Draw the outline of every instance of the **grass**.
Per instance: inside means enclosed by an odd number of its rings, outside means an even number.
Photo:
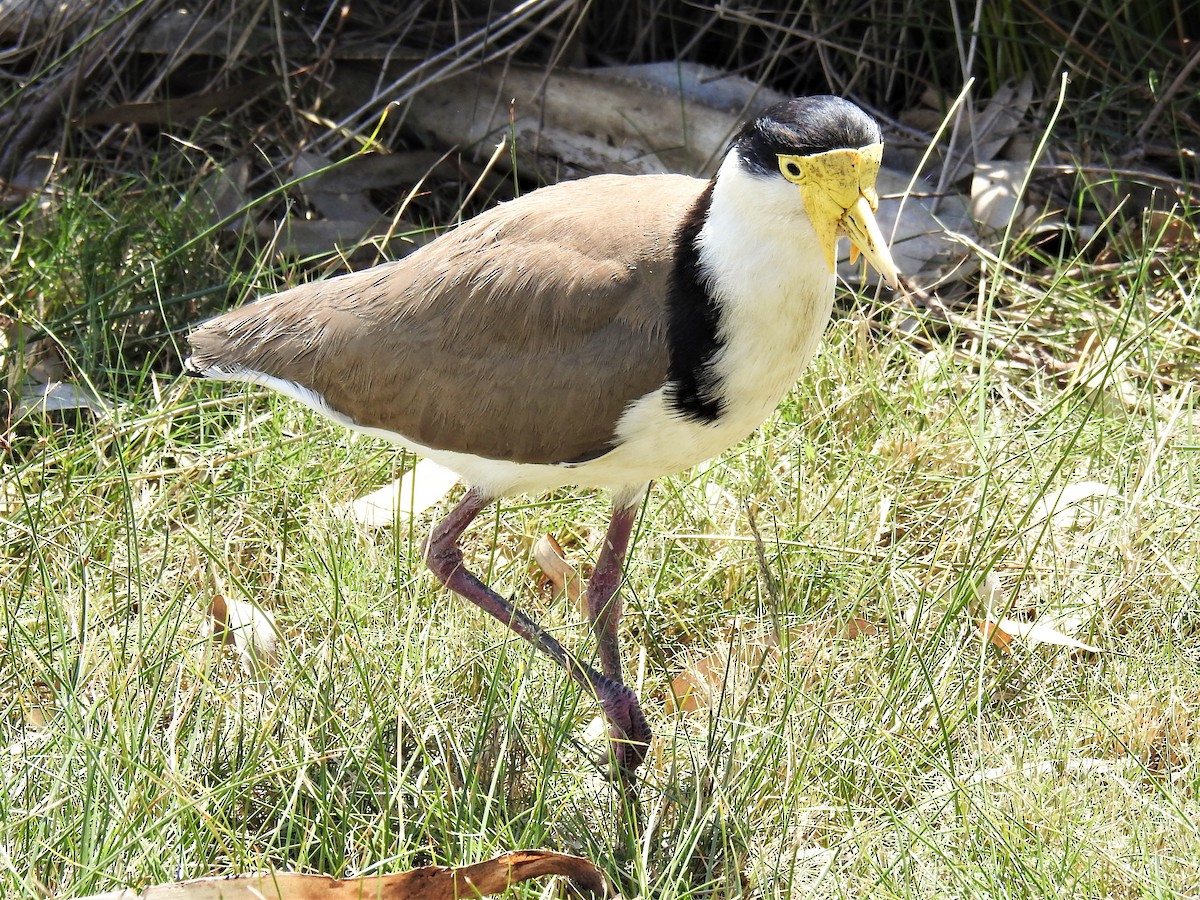
[[[1091,241],[1014,231],[950,310],[847,294],[808,375],[757,434],[705,468],[657,484],[644,506],[626,572],[625,659],[657,736],[644,771],[639,825],[595,771],[595,711],[553,666],[436,584],[419,557],[429,517],[372,531],[350,521],[339,507],[399,474],[412,460],[264,392],[181,382],[175,343],[189,322],[301,276],[240,238],[212,232],[196,192],[238,130],[216,118],[178,136],[113,129],[95,141],[95,166],[66,165],[60,184],[7,211],[0,239],[0,315],[11,317],[6,360],[93,387],[114,402],[113,412],[10,415],[0,453],[0,894],[15,898],[61,896],[267,868],[352,875],[476,861],[519,846],[546,846],[595,859],[623,896],[1170,897],[1200,894],[1200,668],[1200,419],[1194,387],[1200,367],[1200,249],[1157,218],[1111,213],[1118,179],[1044,192]],[[1183,37],[1181,11],[1012,4],[984,5],[974,51],[958,23],[938,19],[913,39],[914,9],[867,4],[821,26],[821,54],[788,52],[814,21],[809,8],[774,17],[739,6],[693,32],[689,11],[653,2],[600,19],[542,10],[561,35],[528,26],[512,46],[557,45],[578,24],[583,43],[646,47],[646,57],[699,56],[800,89],[815,80],[901,110],[930,85],[953,97],[969,74],[991,89],[1026,71],[1052,99],[1068,68],[1072,103],[1054,135],[1093,169],[1108,157],[1101,135],[1131,133],[1156,109],[1145,152],[1191,172],[1184,91],[1168,92],[1159,44]],[[566,492],[512,500],[469,532],[465,549],[478,570],[588,654],[580,613],[541,589],[529,554],[540,534],[554,533],[579,565],[594,558],[609,513],[603,496]],[[216,594],[270,609],[282,634],[276,665],[257,677],[207,636],[206,611]],[[1104,651],[1098,654],[1015,639],[1006,651],[985,641],[979,626],[989,606],[997,616],[1046,622]],[[0,116],[17,109],[78,53],[55,37],[34,67],[46,77],[0,101]],[[695,711],[671,711],[688,677],[705,698]],[[452,215],[463,195],[457,182],[440,199]]]
[[[518,846],[553,846],[597,859],[625,895],[1176,896],[1200,889],[1195,716],[1200,700],[1197,624],[1196,345],[1189,325],[1200,311],[1194,258],[1152,242],[1105,271],[998,280],[980,302],[992,335],[944,333],[907,341],[887,328],[905,313],[859,302],[836,320],[809,375],[763,430],[705,470],[659,484],[646,503],[628,570],[626,656],[659,737],[644,773],[642,831],[630,825],[592,765],[585,727],[594,714],[553,666],[436,586],[418,554],[426,521],[367,532],[336,509],[391,476],[408,461],[269,395],[177,382],[139,352],[113,415],[93,421],[29,416],[14,425],[4,473],[3,678],[0,879],[7,897],[76,893],[270,866],[343,875],[476,860]],[[594,554],[607,514],[602,497],[569,494],[515,501],[469,533],[469,555],[503,592],[515,594],[577,645],[586,640],[577,613],[539,592],[528,554],[539,533],[555,532],[578,562]],[[280,660],[264,683],[204,638],[205,610],[215,591],[270,608],[283,631]],[[982,642],[978,598],[988,577],[1007,614],[1072,618],[1102,656],[1016,642],[1007,654]],[[734,659],[705,710],[666,713],[671,681],[704,656]],[[1108,487],[1071,516],[1035,517],[1038,504],[1081,481]],[[1036,370],[1019,362],[1032,334],[1070,365]],[[879,632],[847,638],[841,624],[860,616]]]

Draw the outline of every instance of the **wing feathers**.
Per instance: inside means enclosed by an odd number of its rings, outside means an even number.
[[[609,448],[617,420],[629,403],[663,385],[668,369],[664,304],[675,230],[703,189],[705,182],[681,176],[600,176],[541,190],[501,206],[457,228],[403,260],[353,274],[297,287],[210,320],[190,336],[193,370],[234,377],[246,369],[296,383],[321,395],[330,407],[360,425],[388,430],[424,445],[517,462],[556,463],[597,455]]]

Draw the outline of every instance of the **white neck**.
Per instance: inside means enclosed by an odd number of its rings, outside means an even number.
[[[835,278],[828,268],[802,203],[798,188],[780,177],[757,177],[746,172],[731,152],[720,167],[708,216],[697,241],[702,269],[710,276],[709,289],[723,306],[721,336],[725,344],[714,365],[723,382],[722,394],[730,415],[764,418],[794,383],[815,352],[831,313]]]

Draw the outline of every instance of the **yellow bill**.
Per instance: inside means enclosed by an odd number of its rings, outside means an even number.
[[[778,157],[780,170],[786,179],[798,185],[806,212],[817,235],[830,272],[835,270],[838,238],[844,234],[851,240],[850,260],[856,263],[859,253],[880,273],[891,287],[898,286],[899,273],[874,215],[878,207],[876,182],[882,159],[883,145],[879,143],[855,149],[840,149],[806,156],[782,155]]]

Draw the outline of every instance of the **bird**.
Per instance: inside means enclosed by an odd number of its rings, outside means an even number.
[[[598,703],[607,724],[609,771],[621,782],[635,783],[653,736],[635,692],[623,681],[619,637],[622,573],[638,509],[652,482],[709,460],[748,436],[772,413],[816,352],[833,308],[838,238],[849,237],[851,263],[860,255],[894,288],[900,276],[875,216],[883,142],[878,122],[849,100],[822,94],[775,103],[736,129],[712,178],[677,174],[600,174],[536,189],[467,220],[402,259],[281,291],[202,322],[189,335],[184,371],[191,376],[266,386],[351,429],[388,439],[459,474],[468,486],[463,497],[433,528],[424,550],[426,564],[441,584],[486,611],[553,660]],[[612,515],[586,588],[586,611],[595,640],[595,655],[584,660],[469,569],[459,540],[481,511],[501,498],[569,486],[612,492]]]

